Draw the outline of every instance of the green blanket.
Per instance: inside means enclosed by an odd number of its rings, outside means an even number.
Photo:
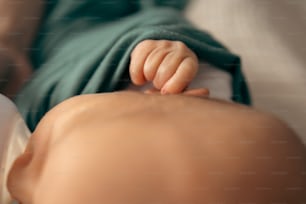
[[[119,89],[120,80],[128,69],[131,51],[140,42],[146,39],[156,39],[179,40],[183,42],[197,54],[199,58],[231,73],[233,77],[233,100],[240,103],[250,104],[250,96],[240,68],[240,61],[239,57],[231,53],[222,45],[205,32],[197,29],[184,18],[182,11],[188,0],[86,0],[59,0],[53,1],[49,0],[45,18],[32,49],[32,60],[36,70],[33,77],[15,99],[16,104],[32,131],[43,115],[50,109],[65,99],[76,95],[103,92],[109,92]]]

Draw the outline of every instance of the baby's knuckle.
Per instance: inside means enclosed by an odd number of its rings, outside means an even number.
[[[175,45],[177,49],[186,51],[188,48],[187,47],[183,42],[179,41],[175,41]]]
[[[185,70],[183,71],[186,73],[193,73],[197,72],[198,68],[197,64],[192,60],[190,58],[186,57],[181,63],[181,64],[180,68]]]
[[[150,39],[146,39],[148,40],[143,40],[140,44],[144,46],[146,45],[150,45],[154,44],[155,41]]]
[[[165,47],[166,48],[171,47],[172,43],[171,41],[167,40],[159,40],[158,42],[160,46]]]
[[[145,50],[146,49],[154,47],[155,43],[155,41],[153,40],[145,40],[141,42],[136,46],[136,50],[137,49],[141,51]]]

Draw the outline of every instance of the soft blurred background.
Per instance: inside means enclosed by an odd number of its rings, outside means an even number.
[[[273,113],[285,120],[301,137],[306,144],[306,0],[191,0],[192,2],[187,11],[187,15],[195,25],[202,29],[207,30],[234,52],[242,57],[243,65],[243,70],[249,83],[255,108],[268,111]]]

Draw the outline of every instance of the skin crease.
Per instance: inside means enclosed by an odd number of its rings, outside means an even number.
[[[33,134],[26,150],[16,161],[9,174],[8,187],[12,196],[23,204],[46,204],[63,203],[67,204],[98,203],[118,204],[123,203],[150,203],[154,202],[167,203],[302,203],[306,201],[305,189],[306,185],[306,149],[294,133],[282,122],[268,114],[240,105],[203,97],[194,97],[198,94],[172,95],[146,94],[135,92],[116,92],[110,93],[78,96],[63,102],[50,111],[42,120]]]

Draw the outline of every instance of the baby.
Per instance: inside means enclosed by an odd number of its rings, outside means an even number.
[[[305,148],[293,131],[275,117],[238,104],[202,97],[204,92],[196,92],[174,95],[147,94],[123,91],[119,92],[77,96],[63,102],[47,113],[41,121],[32,135],[24,153],[17,158],[10,172],[7,185],[12,197],[20,203],[27,204],[62,204],[105,203],[111,204],[130,203],[229,203],[255,203],[259,204],[272,203],[302,203],[306,201],[305,187],[306,153]]]
[[[23,204],[140,203],[285,203],[305,203],[305,148],[291,129],[274,117],[244,106],[225,101],[236,97],[238,103],[241,92],[246,91],[239,67],[239,59],[230,53],[219,43],[205,33],[199,31],[186,22],[176,10],[180,1],[99,1],[91,0],[78,2],[70,1],[58,1],[58,5],[51,1],[38,40],[34,45],[38,47],[39,53],[32,53],[32,61],[39,68],[20,93],[18,91],[31,74],[30,62],[23,48],[30,47],[38,23],[24,25],[18,21],[20,12],[35,10],[35,14],[41,18],[43,7],[39,0],[32,8],[33,0],[23,4],[13,4],[6,0],[0,0],[0,9],[14,22],[0,30],[10,33],[24,33],[27,38],[4,40],[11,43],[2,44],[11,54],[6,57],[15,62],[10,75],[3,67],[7,80],[1,87],[4,93],[13,97],[17,93],[16,102],[28,123],[34,131],[23,154],[17,158],[9,173],[7,186],[13,199]],[[132,83],[127,89],[140,90],[140,92],[120,92],[97,94],[90,93],[116,90],[118,80],[126,80],[123,75],[126,70]],[[209,76],[219,76],[221,83],[207,83]],[[218,100],[209,97],[217,95],[216,87],[224,90]],[[207,67],[206,59],[219,68]]]
[[[7,185],[12,197],[21,204],[46,204],[63,203],[67,204],[98,203],[118,204],[123,203],[214,203],[218,202],[227,203],[243,202],[264,203],[282,202],[295,203],[305,201],[304,189],[306,184],[303,172],[306,168],[306,150],[295,134],[279,120],[267,114],[259,112],[247,107],[219,100],[208,98],[209,90],[205,88],[187,88],[196,76],[198,65],[198,58],[185,44],[176,41],[158,40],[147,40],[138,44],[132,52],[129,72],[133,83],[139,86],[152,81],[152,89],[147,89],[144,94],[140,92],[119,92],[78,96],[61,103],[46,114],[32,135],[23,154],[17,158],[9,174]],[[286,146],[275,145],[280,141],[286,141]],[[279,172],[286,172],[286,176],[280,176]],[[296,190],[288,191],[288,187]],[[265,158],[269,156],[269,163]]]
[[[9,174],[7,185],[12,197],[21,204],[46,204],[63,203],[67,204],[100,203],[116,204],[123,203],[251,203],[300,203],[306,200],[305,188],[306,150],[295,134],[285,124],[269,114],[259,112],[248,107],[220,100],[209,98],[209,90],[205,88],[187,89],[189,85],[195,77],[198,67],[198,60],[195,54],[182,42],[147,40],[137,45],[131,54],[130,77],[137,86],[151,81],[154,87],[144,92],[119,92],[78,96],[61,103],[46,114],[33,133],[23,154],[17,158]],[[284,141],[286,146],[280,145]]]
[[[140,91],[145,90],[144,92],[148,94],[157,93],[157,92],[163,95],[170,94],[177,94],[182,93],[187,96],[208,97],[210,91],[206,88],[201,88],[201,81],[203,81],[200,74],[197,80],[192,80],[196,77],[199,65],[197,56],[183,43],[178,41],[158,40],[146,40],[137,45],[131,54],[131,61],[129,69],[130,77],[134,85],[130,85],[127,89],[134,90],[138,90]],[[19,194],[13,192],[12,196],[21,203],[37,203],[33,201],[24,201],[24,198],[18,198]],[[10,184],[10,190],[13,191],[18,188],[21,181],[16,184]],[[188,88],[189,84],[193,84],[193,88]],[[203,70],[208,73],[205,77],[209,76],[208,70]],[[15,181],[16,176],[10,177]],[[152,84],[148,86],[148,82],[152,82]],[[31,137],[31,141],[33,141],[35,137]],[[17,171],[22,170],[18,166]],[[46,202],[50,198],[44,198]],[[27,155],[27,150],[26,152],[22,155]],[[217,69],[214,70],[217,74]],[[7,165],[5,169],[9,168]],[[52,200],[50,203],[54,203]]]

